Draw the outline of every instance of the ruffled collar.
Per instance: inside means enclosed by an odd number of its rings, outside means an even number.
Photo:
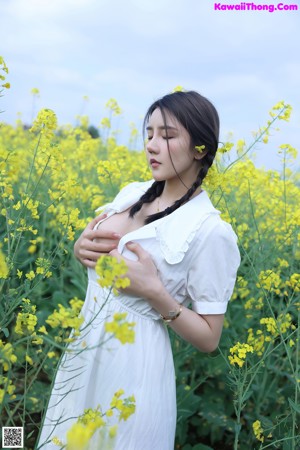
[[[165,260],[170,264],[177,264],[182,260],[192,241],[197,231],[205,220],[212,214],[219,215],[221,212],[214,208],[206,192],[203,191],[169,215],[129,233],[121,238],[118,250],[122,253],[126,243],[131,240],[137,240],[155,237],[158,241]],[[119,193],[113,202],[103,206],[101,210],[106,213],[108,217],[115,213],[124,211],[136,203],[152,184],[153,180],[145,182],[130,184]]]

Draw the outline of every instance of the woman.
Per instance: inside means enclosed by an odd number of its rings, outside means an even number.
[[[137,411],[125,422],[120,422],[114,448],[118,450],[173,450],[176,420],[176,399],[173,361],[166,323],[183,338],[203,352],[210,352],[217,348],[222,330],[224,314],[233,289],[240,260],[235,235],[230,225],[222,221],[201,185],[214,159],[218,147],[219,121],[216,109],[206,98],[193,91],[172,93],[153,103],[148,110],[144,122],[147,133],[146,156],[154,179],[148,182],[130,184],[121,191],[112,203],[104,207],[104,213],[87,227],[75,245],[75,255],[88,269],[89,282],[86,299],[82,312],[85,319],[84,338],[85,346],[92,349],[75,356],[66,355],[59,369],[47,412],[47,416],[40,441],[40,446],[49,437],[58,436],[64,443],[66,431],[85,408],[95,408],[99,405],[106,410],[115,391],[122,388],[126,394],[135,396]],[[127,276],[131,285],[108,299],[98,283],[94,268],[99,255],[108,253],[118,259],[124,259],[128,268]],[[116,312],[126,312],[128,321],[135,322],[135,343],[123,345],[115,339],[101,346],[105,338],[104,323]],[[53,430],[53,425],[59,418],[61,423]],[[50,443],[43,448],[57,448]]]

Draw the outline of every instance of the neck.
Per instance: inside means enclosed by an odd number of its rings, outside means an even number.
[[[162,193],[160,197],[163,202],[169,206],[173,204],[176,200],[178,200],[184,196],[187,192],[191,186],[188,183],[185,187],[183,184],[179,179],[175,180],[166,180],[164,188]],[[201,186],[199,186],[194,193],[191,198],[192,198],[197,195],[201,192]]]

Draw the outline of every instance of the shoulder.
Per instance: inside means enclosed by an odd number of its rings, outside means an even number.
[[[196,231],[193,241],[193,245],[191,249],[192,259],[202,255],[206,259],[208,258],[213,260],[219,257],[240,260],[240,254],[238,244],[238,238],[231,225],[223,220],[217,215],[209,215],[206,219]]]
[[[237,237],[231,225],[222,219],[221,212],[214,207],[206,191],[204,191],[196,197],[194,203],[190,209],[190,218],[195,224],[195,237],[199,240],[203,240],[208,238],[213,239],[228,239],[237,242]]]
[[[224,221],[219,215],[214,214],[210,214],[198,229],[197,232],[198,238],[206,239],[206,238],[222,240],[232,240],[237,243],[237,237],[232,227],[229,223]]]
[[[133,182],[128,184],[121,189],[112,202],[104,205],[97,209],[97,212],[101,211],[106,212],[113,211],[120,212],[126,209],[134,204],[149,188],[153,184],[154,180],[150,180],[145,182]]]

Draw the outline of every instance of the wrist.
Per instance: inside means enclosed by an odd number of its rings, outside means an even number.
[[[151,290],[148,291],[150,292],[144,296],[154,309],[160,314],[162,319],[166,319],[167,320],[176,316],[178,317],[182,310],[181,306],[168,292],[162,283],[159,284],[154,282],[151,286]]]
[[[160,314],[161,319],[166,323],[168,324],[172,322],[177,319],[180,315],[183,309],[182,305],[181,304],[177,304],[176,311],[175,309],[168,312],[168,315],[164,316],[165,315]]]
[[[161,281],[158,279],[153,282],[149,282],[149,286],[146,288],[143,294],[144,298],[155,307],[154,305],[158,302],[161,297],[164,296],[167,291]]]

